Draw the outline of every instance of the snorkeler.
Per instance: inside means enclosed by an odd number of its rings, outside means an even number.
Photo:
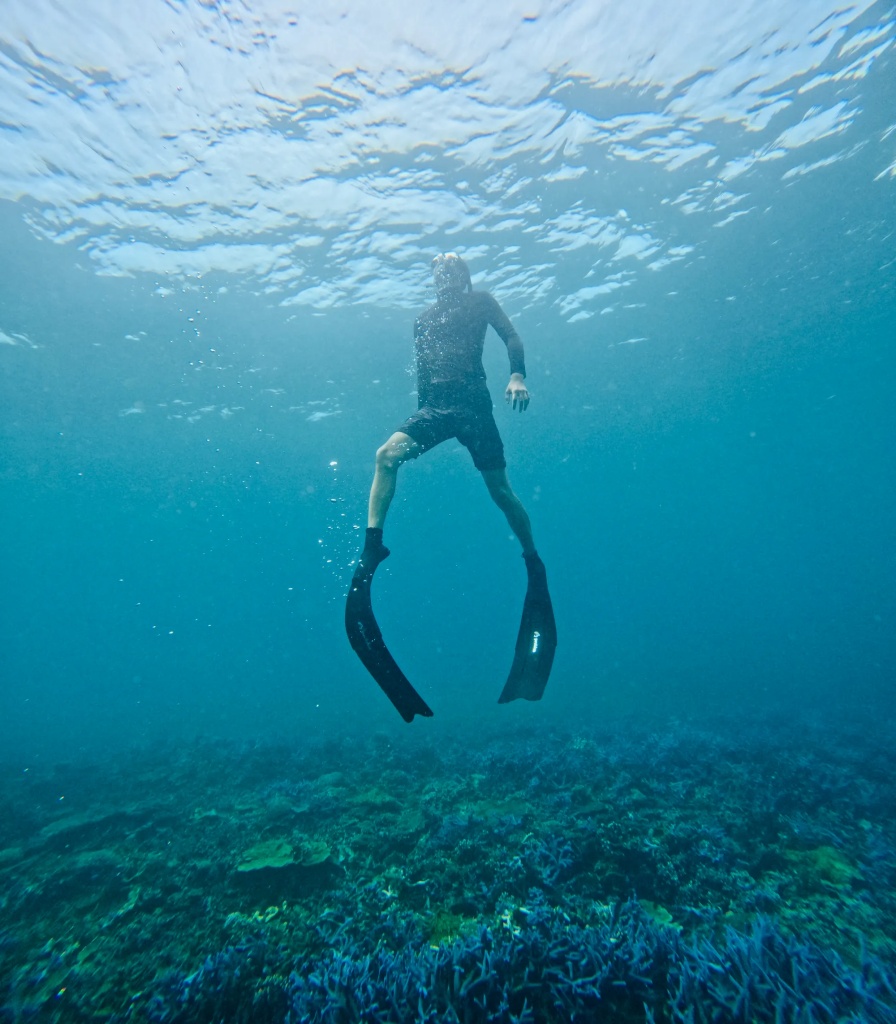
[[[354,650],[407,722],[417,714],[430,717],[433,713],[407,680],[386,647],[372,611],[370,588],[376,568],[391,553],[383,544],[383,527],[395,490],[399,466],[454,436],[467,448],[489,491],[520,543],[528,574],[528,586],[513,664],[499,702],[520,698],[540,700],[548,679],[556,645],[556,628],[543,564],[535,548],[529,516],[507,479],[503,445],[494,418],[482,358],[485,335],[490,324],[507,347],[511,373],[504,397],[513,410],[526,411],[531,398],[525,385],[524,349],[518,334],[494,297],[486,291],[474,291],[466,262],[453,252],[437,255],[431,264],[437,301],[416,320],[414,335],[419,407],[376,453],[376,469],[370,493],[365,544],[354,573],[346,604],[346,631]]]

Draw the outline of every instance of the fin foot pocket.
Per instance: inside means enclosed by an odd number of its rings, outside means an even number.
[[[366,545],[362,551],[353,574],[352,586],[359,582],[370,584],[377,568],[391,554],[390,550],[381,544],[377,545]]]

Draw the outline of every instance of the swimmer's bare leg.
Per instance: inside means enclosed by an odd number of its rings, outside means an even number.
[[[398,469],[404,462],[416,458],[421,452],[420,445],[405,433],[399,431],[394,433],[376,453],[376,469],[369,497],[368,514],[368,527],[382,531],[387,513],[395,493]]]
[[[512,530],[521,544],[524,556],[533,555],[536,551],[529,517],[522,503],[513,491],[509,482],[505,468],[490,470],[481,470],[482,476],[492,498],[504,514]]]

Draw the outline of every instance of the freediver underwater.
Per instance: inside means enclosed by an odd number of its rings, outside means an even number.
[[[541,699],[551,671],[557,640],[557,630],[544,565],[536,550],[529,516],[508,481],[503,444],[496,424],[482,360],[485,338],[490,325],[507,348],[511,374],[504,396],[512,411],[524,412],[529,406],[523,343],[507,315],[489,291],[473,289],[469,267],[457,253],[439,253],[431,263],[437,300],[414,321],[414,349],[417,379],[418,408],[377,451],[375,473],[370,492],[365,543],[353,575],[345,606],[345,629],[353,650],[407,723],[417,715],[430,718],[433,713],[394,660],[385,643],[372,608],[371,588],[376,569],[391,553],[383,544],[384,523],[395,492],[399,467],[452,437],[468,450],[490,493],[521,545],[528,581],[512,665],[498,702],[505,703],[520,698],[532,701]]]

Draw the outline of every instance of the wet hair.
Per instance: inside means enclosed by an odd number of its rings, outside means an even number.
[[[454,291],[461,291],[472,292],[472,285],[470,271],[465,261],[454,252],[439,253],[432,261],[432,267],[433,277],[438,294]]]

